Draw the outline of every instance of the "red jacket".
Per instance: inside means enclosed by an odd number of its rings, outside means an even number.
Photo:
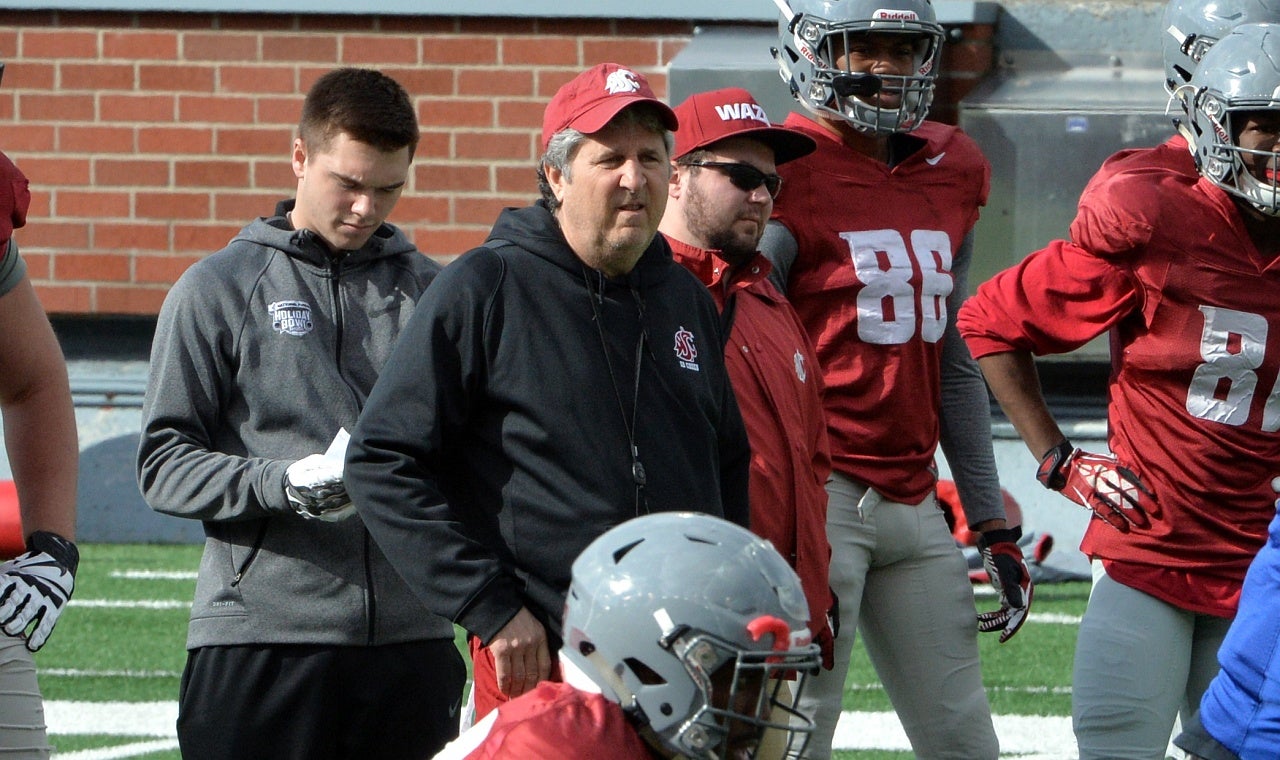
[[[831,471],[830,451],[822,401],[821,373],[813,349],[792,306],[767,279],[772,265],[761,255],[733,271],[714,251],[698,249],[668,236],[675,260],[695,274],[709,289],[723,316],[729,301],[732,326],[725,349],[727,369],[750,440],[751,462],[749,481],[751,531],[770,541],[798,572],[810,607],[810,629],[816,640],[826,628],[826,615],[832,604],[828,576],[830,549],[826,536],[826,483]]]

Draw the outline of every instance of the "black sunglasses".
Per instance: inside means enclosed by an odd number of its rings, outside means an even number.
[[[763,184],[771,198],[776,199],[782,183],[782,177],[776,174],[768,174],[751,165],[744,163],[708,161],[678,162],[682,165],[711,168],[724,172],[734,186],[746,192],[751,192]]]

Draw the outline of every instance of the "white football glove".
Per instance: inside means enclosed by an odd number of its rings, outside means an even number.
[[[27,648],[33,652],[38,651],[47,640],[72,593],[79,556],[75,544],[59,535],[48,531],[37,531],[27,539],[27,552],[0,565],[0,626],[7,635],[25,638]]]
[[[354,507],[347,493],[343,479],[343,460],[321,454],[312,454],[287,466],[284,480],[285,492],[291,506],[304,518],[335,522],[346,519],[354,513]]]

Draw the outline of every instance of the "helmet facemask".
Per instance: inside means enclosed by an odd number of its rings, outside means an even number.
[[[879,136],[915,130],[925,120],[933,99],[940,52],[944,35],[942,28],[930,18],[922,18],[914,11],[876,10],[880,17],[847,21],[833,21],[802,13],[791,22],[782,21],[782,50],[774,50],[783,77],[792,87],[794,96],[811,112],[839,117],[861,132]],[[869,35],[901,35],[913,48],[911,71],[903,76],[851,71],[847,54],[866,44]]]
[[[1268,216],[1280,216],[1280,183],[1277,179],[1277,172],[1280,167],[1280,152],[1244,148],[1238,145],[1240,131],[1249,115],[1258,113],[1261,109],[1231,105],[1212,92],[1202,91],[1196,95],[1196,113],[1192,124],[1198,131],[1208,126],[1208,135],[1199,134],[1197,142],[1208,142],[1203,150],[1197,150],[1201,174],[1223,190],[1248,202],[1254,209]]]

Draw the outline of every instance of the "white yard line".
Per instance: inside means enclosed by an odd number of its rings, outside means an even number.
[[[130,600],[108,599],[77,599],[73,597],[68,604],[74,607],[97,608],[146,609],[189,609],[192,601],[186,600]]]
[[[196,571],[166,571],[131,569],[110,571],[109,578],[151,580],[196,580],[197,575]]]

